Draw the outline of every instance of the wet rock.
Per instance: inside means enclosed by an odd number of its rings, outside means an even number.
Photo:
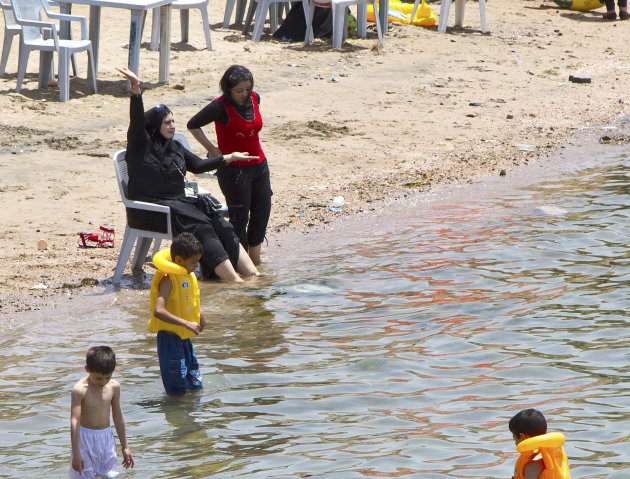
[[[506,176],[507,173],[505,169],[501,169],[503,170],[500,170],[499,175],[502,176]]]
[[[84,278],[78,283],[63,283],[62,288],[63,289],[75,289],[80,288],[86,286],[95,286],[99,284],[99,280],[92,278]]]
[[[604,144],[615,144],[630,143],[630,136],[623,134],[615,134],[613,135],[605,135],[599,138],[599,143]]]

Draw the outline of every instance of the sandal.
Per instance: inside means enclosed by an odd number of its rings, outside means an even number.
[[[603,14],[603,19],[606,20],[616,20],[617,16],[616,11],[610,11]]]
[[[630,18],[630,13],[627,11],[620,11],[619,14],[619,19],[622,20],[626,20]]]
[[[80,247],[89,248],[114,248],[114,229],[107,228],[103,226],[100,226],[101,233],[94,233],[82,232],[78,233],[81,240]]]

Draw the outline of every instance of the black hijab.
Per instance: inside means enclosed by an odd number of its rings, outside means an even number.
[[[151,138],[159,140],[162,145],[167,140],[162,136],[160,132],[163,119],[172,111],[165,105],[161,104],[146,111],[144,115],[145,123],[145,129]]]

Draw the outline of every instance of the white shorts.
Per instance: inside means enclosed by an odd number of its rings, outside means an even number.
[[[118,476],[117,463],[116,446],[112,430],[108,428],[97,430],[85,428],[81,426],[80,431],[79,448],[84,464],[83,472],[80,474],[71,467],[69,477],[72,479],[82,479],[100,477],[113,478]]]

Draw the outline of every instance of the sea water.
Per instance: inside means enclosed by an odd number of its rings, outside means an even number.
[[[630,351],[628,311],[630,307],[630,216],[630,147],[607,144],[575,160],[530,167],[527,173],[416,197],[318,232],[287,238],[264,267],[265,276],[239,287],[203,282],[202,303],[208,323],[204,332],[193,340],[204,377],[204,390],[177,399],[163,395],[154,336],[146,331],[148,294],[74,317],[40,318],[2,335],[0,357],[0,478],[66,478],[69,462],[69,406],[71,386],[81,377],[87,347],[98,344],[112,345],[119,359],[114,378],[120,381],[127,432],[136,467],[123,473],[124,478],[353,478],[376,477],[427,478],[511,478],[517,453],[506,423],[521,408],[538,407],[548,419],[550,431],[564,432],[573,478],[630,478]]]

